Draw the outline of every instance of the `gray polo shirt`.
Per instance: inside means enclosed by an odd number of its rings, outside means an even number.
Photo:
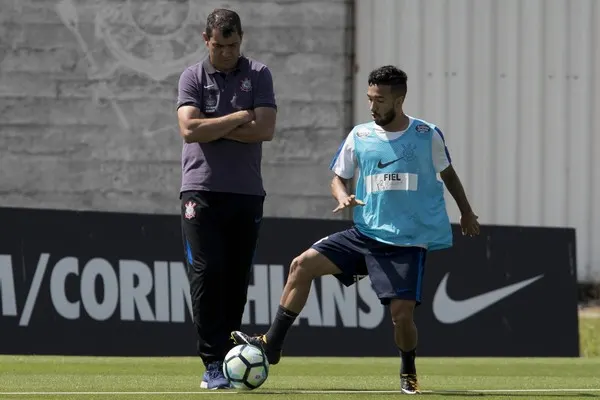
[[[267,66],[249,58],[241,56],[235,70],[227,74],[216,71],[207,58],[202,62],[187,68],[181,75],[179,81],[177,107],[185,105],[193,105],[208,117],[221,117],[240,110],[262,107],[276,107],[272,76]],[[184,143],[182,153],[182,182],[181,191],[200,190],[264,196],[264,191],[261,173],[262,143],[248,144],[226,139],[219,139],[208,143]]]

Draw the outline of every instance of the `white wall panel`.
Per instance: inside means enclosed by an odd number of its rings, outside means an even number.
[[[578,272],[580,281],[600,279],[600,132],[600,0],[356,0],[356,71],[354,89],[354,112],[356,124],[370,119],[366,96],[367,74],[374,68],[388,63],[398,65],[409,75],[409,91],[405,106],[407,113],[436,123],[444,131],[454,163],[482,223],[529,226],[568,226],[577,228]],[[454,222],[458,221],[458,210],[448,195],[449,211]]]

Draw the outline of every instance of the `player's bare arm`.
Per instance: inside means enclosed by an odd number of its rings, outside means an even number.
[[[473,211],[465,193],[462,183],[452,165],[451,165],[441,172],[440,175],[447,189],[454,199],[461,213],[461,227],[463,235],[467,235],[471,236],[479,234],[480,230],[478,220],[477,222],[478,217]]]
[[[240,111],[222,117],[212,118],[207,118],[197,107],[189,105],[184,105],[178,109],[178,119],[180,134],[186,143],[207,143],[221,138],[239,126],[251,121],[254,117],[254,111]]]
[[[254,110],[255,114],[255,119],[236,128],[223,137],[225,138],[245,143],[253,143],[271,141],[274,136],[276,121],[276,110],[271,107],[259,107]]]
[[[341,177],[335,174],[331,183],[331,192],[333,196],[337,201],[338,205],[333,211],[334,214],[340,211],[345,208],[352,207],[365,204],[362,200],[356,199],[354,194],[350,195],[347,190],[348,180]]]

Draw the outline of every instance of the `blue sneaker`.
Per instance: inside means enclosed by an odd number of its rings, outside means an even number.
[[[213,362],[207,366],[206,370],[203,377],[200,387],[203,389],[215,390],[220,389],[230,389],[232,388],[228,380],[225,376],[222,370],[222,362]]]

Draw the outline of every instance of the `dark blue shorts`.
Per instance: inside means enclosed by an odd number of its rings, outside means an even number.
[[[415,300],[420,305],[424,267],[427,250],[420,247],[402,247],[385,244],[377,241],[360,233],[357,228],[353,227],[347,230],[335,233],[316,242],[312,247],[336,265],[342,272],[334,276],[345,286],[349,286],[368,275],[371,280],[373,288],[382,304],[389,304],[391,299]]]

